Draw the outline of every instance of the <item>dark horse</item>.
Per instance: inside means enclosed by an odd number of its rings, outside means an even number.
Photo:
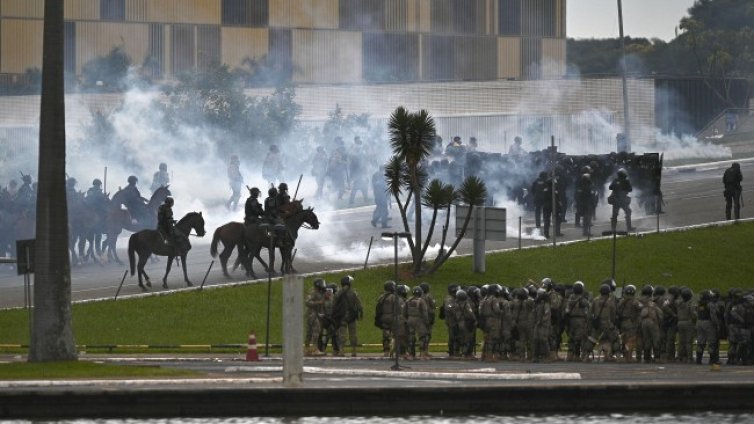
[[[175,226],[176,239],[172,245],[165,244],[163,236],[156,230],[143,230],[131,235],[129,239],[128,253],[131,275],[138,269],[139,286],[146,292],[146,288],[142,282],[142,275],[146,281],[147,285],[151,287],[151,282],[144,270],[145,263],[151,255],[168,256],[165,276],[163,278],[163,288],[168,288],[166,281],[172,265],[173,260],[176,256],[180,256],[185,281],[188,287],[192,285],[187,276],[186,261],[186,256],[191,247],[188,241],[188,236],[193,228],[199,237],[205,236],[204,221],[201,212],[189,212]],[[135,262],[135,252],[139,255],[138,267]]]
[[[281,270],[282,274],[296,272],[292,264],[292,254],[300,227],[315,229],[319,228],[318,218],[311,207],[303,209],[300,201],[293,201],[286,205],[287,209],[280,214],[286,216],[284,225],[279,232],[269,226],[259,225],[246,226],[244,233],[244,243],[246,255],[246,266],[247,272],[252,278],[256,278],[253,269],[253,258],[259,258],[259,253],[262,247],[269,248],[270,254],[269,269],[274,269],[274,247],[279,248],[281,253]],[[272,232],[274,237],[269,237]]]
[[[223,249],[219,256],[224,275],[230,279],[227,269],[227,262],[233,251],[237,246],[239,258],[233,268],[235,270],[239,262],[243,262],[247,270],[247,275],[251,277],[256,278],[251,264],[254,258],[261,262],[265,269],[269,270],[268,265],[260,256],[261,247],[269,247],[269,239],[251,255],[247,249],[249,237],[258,238],[258,231],[265,233],[263,238],[266,238],[267,226],[252,225],[248,228],[241,222],[230,222],[217,228],[214,234],[210,249],[211,256],[216,257],[218,253],[218,244],[222,241]],[[303,210],[302,200],[295,200],[282,208],[281,213],[288,228],[293,227],[292,231],[286,230],[286,235],[290,234],[294,235],[290,243],[275,243],[276,247],[280,249],[283,257],[283,265],[280,271],[287,272],[292,272],[292,250],[298,230],[305,222],[311,227],[316,229],[319,225],[318,219],[311,208]]]
[[[105,230],[106,238],[103,242],[102,250],[107,251],[108,259],[115,260],[118,264],[122,264],[117,254],[116,245],[119,234],[124,230],[134,232],[146,229],[155,228],[157,224],[157,211],[159,207],[171,193],[168,186],[162,186],[154,192],[149,201],[144,205],[145,211],[141,211],[142,220],[138,221],[134,220],[134,215],[138,215],[139,212],[122,209],[123,201],[122,190],[119,190],[113,197],[107,210],[105,226]]]

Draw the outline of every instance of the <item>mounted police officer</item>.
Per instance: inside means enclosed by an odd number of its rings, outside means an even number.
[[[36,200],[36,194],[34,189],[32,186],[32,180],[31,175],[26,174],[22,176],[22,184],[16,192],[15,196],[15,200],[16,204],[22,207],[26,208],[30,208],[35,204]]]
[[[734,162],[724,173],[723,177],[724,191],[724,195],[726,203],[725,208],[726,219],[731,220],[731,209],[733,209],[734,217],[736,220],[740,219],[741,196],[742,190],[741,183],[743,179],[739,162]]]
[[[153,193],[161,187],[167,187],[170,182],[170,177],[167,171],[167,167],[166,163],[160,163],[158,171],[154,173],[152,183],[150,189]]]
[[[89,206],[99,217],[101,221],[104,221],[106,213],[107,198],[102,189],[102,181],[96,178],[92,182],[92,186],[86,191],[85,200]]]
[[[123,203],[132,214],[137,214],[143,211],[145,203],[148,199],[143,198],[136,186],[138,179],[136,176],[130,175],[127,180],[129,185],[122,189]],[[140,219],[144,217],[136,217]]]
[[[244,224],[247,225],[255,224],[259,222],[265,214],[265,212],[261,204],[259,203],[258,198],[260,194],[260,190],[256,187],[253,187],[249,189],[250,194],[246,201],[245,206],[245,213]]]
[[[157,229],[163,237],[165,244],[174,244],[175,238],[175,227],[174,229],[175,222],[173,218],[173,212],[172,208],[174,204],[174,199],[167,196],[163,204],[159,206],[157,219],[158,225]]]
[[[279,208],[291,202],[291,198],[288,192],[288,186],[286,182],[282,182],[278,185],[277,202],[277,207]]]
[[[631,210],[630,205],[631,199],[629,194],[632,190],[632,186],[628,176],[627,172],[624,168],[620,168],[617,172],[617,176],[612,182],[609,187],[612,192],[608,199],[608,203],[612,205],[611,225],[614,232],[617,226],[617,219],[620,209],[624,211],[627,231],[634,231],[635,229],[631,224]]]
[[[71,211],[72,207],[77,200],[77,196],[78,194],[75,187],[77,183],[77,179],[71,177],[66,180],[66,199],[68,207],[69,212]]]
[[[264,216],[267,221],[271,223],[275,223],[279,221],[278,204],[278,192],[275,187],[271,187],[268,191],[268,196],[264,202]]]

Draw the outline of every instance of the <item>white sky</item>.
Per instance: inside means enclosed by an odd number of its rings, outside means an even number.
[[[624,35],[634,37],[658,38],[668,41],[675,37],[675,29],[679,23],[681,18],[688,15],[687,11],[693,4],[695,0],[622,0],[624,28]],[[619,32],[617,0],[567,0],[567,37],[572,38],[604,38],[619,37]]]

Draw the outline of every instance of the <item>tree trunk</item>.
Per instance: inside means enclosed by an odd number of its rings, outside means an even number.
[[[415,240],[413,257],[414,261],[414,276],[420,273],[423,258],[422,251],[422,231],[421,208],[421,188],[419,187],[418,180],[417,170],[415,166],[412,171],[413,186],[415,209],[414,207],[415,217],[415,233],[414,231]]]
[[[68,216],[65,187],[65,155],[66,151],[64,93],[64,0],[46,0],[44,12],[43,58],[38,181],[36,223],[36,242],[33,327],[31,336],[29,356],[29,362],[76,360],[77,355],[72,326],[70,265],[68,247]]]

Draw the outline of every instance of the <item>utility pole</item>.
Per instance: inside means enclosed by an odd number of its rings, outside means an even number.
[[[623,99],[624,125],[625,146],[625,151],[631,153],[631,137],[630,130],[629,107],[627,84],[627,76],[626,78],[627,69],[625,45],[623,23],[622,4],[622,0],[617,0],[618,6],[619,28],[620,41],[622,53],[621,68]]]

